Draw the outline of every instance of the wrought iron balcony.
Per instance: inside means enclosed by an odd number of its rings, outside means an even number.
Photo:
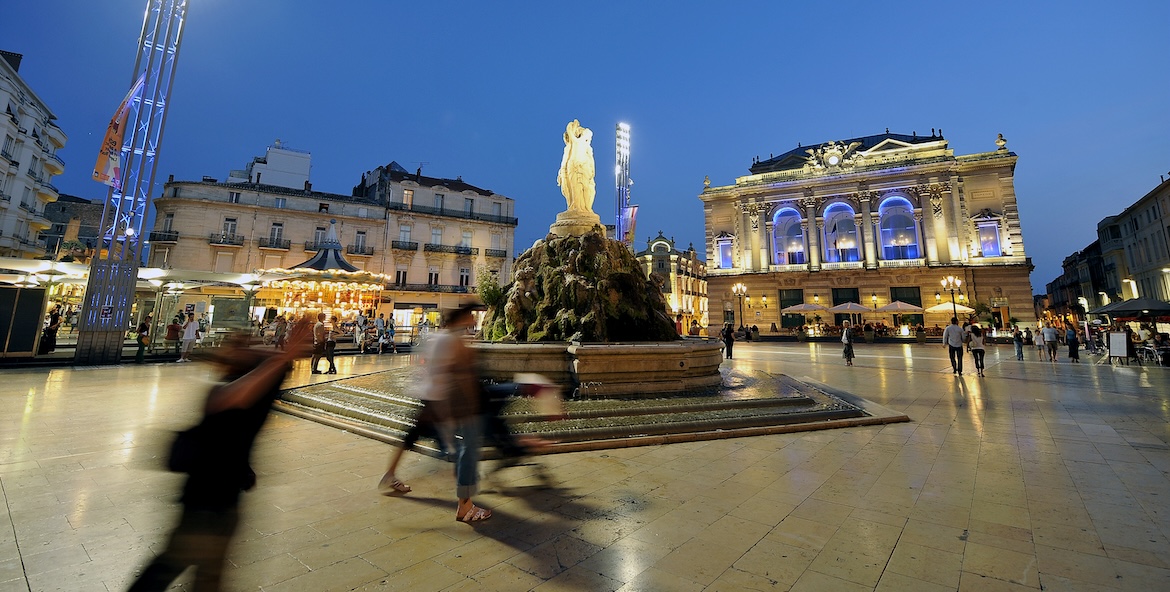
[[[269,249],[289,250],[291,243],[290,239],[276,239],[269,237],[263,237],[258,240],[258,248]]]
[[[38,178],[38,193],[55,198],[59,196],[60,192],[55,186],[41,178]]]
[[[389,286],[391,290],[421,292],[456,293],[475,293],[475,287],[471,286],[446,285],[438,284],[424,284],[396,283]]]
[[[64,161],[60,157],[55,154],[46,154],[45,159],[46,166],[54,168],[58,171],[57,175],[58,174],[65,169],[65,165]]]
[[[18,166],[18,162],[12,154],[8,151],[0,151],[0,156],[7,160],[14,165]]]
[[[214,233],[208,236],[210,244],[237,246],[242,246],[245,240],[245,237],[241,235],[224,233]]]
[[[176,243],[179,237],[179,231],[150,231],[149,240],[152,243]]]
[[[321,250],[323,242],[313,241],[306,241],[304,244],[304,250],[316,252]]]
[[[458,209],[437,208],[425,206],[409,204],[405,204],[401,202],[390,202],[387,207],[392,210],[404,211],[441,216],[467,219],[511,225],[515,225],[518,223],[517,218],[499,215],[487,214]]]
[[[449,253],[461,255],[478,255],[480,248],[461,246],[453,246],[428,243],[424,245],[424,251],[432,252]]]
[[[348,245],[346,248],[346,253],[348,254],[362,256],[372,256],[374,253],[374,248],[370,246],[360,245]]]
[[[485,255],[488,257],[507,258],[507,251],[502,249],[485,249]]]
[[[415,242],[394,240],[396,241],[392,241],[391,245],[393,249],[413,251],[417,251],[419,243]]]
[[[31,212],[35,211],[33,207],[29,204],[26,202],[21,201],[19,205],[20,209],[24,210],[27,212]]]

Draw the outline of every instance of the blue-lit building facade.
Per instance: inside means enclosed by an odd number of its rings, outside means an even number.
[[[1014,318],[1024,326],[1034,323],[1029,276],[1032,265],[1025,252],[1014,187],[1015,153],[1008,151],[1001,135],[990,152],[955,156],[939,130],[925,136],[888,133],[799,147],[765,160],[754,159],[746,176],[736,178],[732,185],[716,186],[707,181],[699,197],[704,205],[711,321],[784,328],[808,323],[814,314],[780,314],[780,309],[802,303],[829,307],[851,301],[875,310],[896,300],[927,308],[951,299],[939,284],[946,275],[963,279],[961,302],[987,311],[982,316],[1002,325]],[[902,315],[901,323],[946,324],[951,313]],[[875,312],[862,318],[890,325],[893,316]],[[848,317],[821,312],[821,322],[835,324]],[[738,283],[748,288],[743,298],[731,290]],[[740,319],[740,298],[746,306]]]

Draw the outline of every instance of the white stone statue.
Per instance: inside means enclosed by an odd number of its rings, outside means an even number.
[[[592,131],[581,126],[578,120],[573,120],[567,124],[563,138],[565,145],[557,182],[567,202],[568,212],[592,212],[592,207],[595,196],[595,164],[591,145]]]

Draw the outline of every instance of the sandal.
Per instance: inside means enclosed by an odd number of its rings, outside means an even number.
[[[488,519],[492,516],[492,511],[472,505],[470,509],[461,517],[457,515],[456,520],[460,522],[470,523],[484,521]]]
[[[378,487],[379,491],[384,495],[392,495],[398,493],[408,493],[412,491],[411,487],[392,476],[388,481],[384,476]]]

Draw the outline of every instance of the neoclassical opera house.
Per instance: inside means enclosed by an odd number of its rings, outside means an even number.
[[[876,310],[896,300],[923,308],[951,303],[951,293],[941,288],[941,280],[950,275],[963,279],[955,301],[981,310],[1001,326],[1014,318],[1024,326],[1035,323],[1029,274],[1032,265],[1025,253],[1013,177],[1017,159],[1000,134],[993,151],[956,156],[938,130],[927,136],[887,133],[796,148],[765,160],[755,159],[747,176],[736,178],[733,185],[713,186],[708,179],[699,197],[704,204],[711,322],[757,325],[765,333],[774,322],[778,328],[795,327],[813,320],[814,314],[782,314],[781,309],[802,303],[830,307],[853,301],[875,312],[860,315],[863,320],[892,324],[894,316]],[[946,325],[951,315],[950,311],[898,315],[901,324]],[[822,311],[818,322],[837,324],[848,316]]]

